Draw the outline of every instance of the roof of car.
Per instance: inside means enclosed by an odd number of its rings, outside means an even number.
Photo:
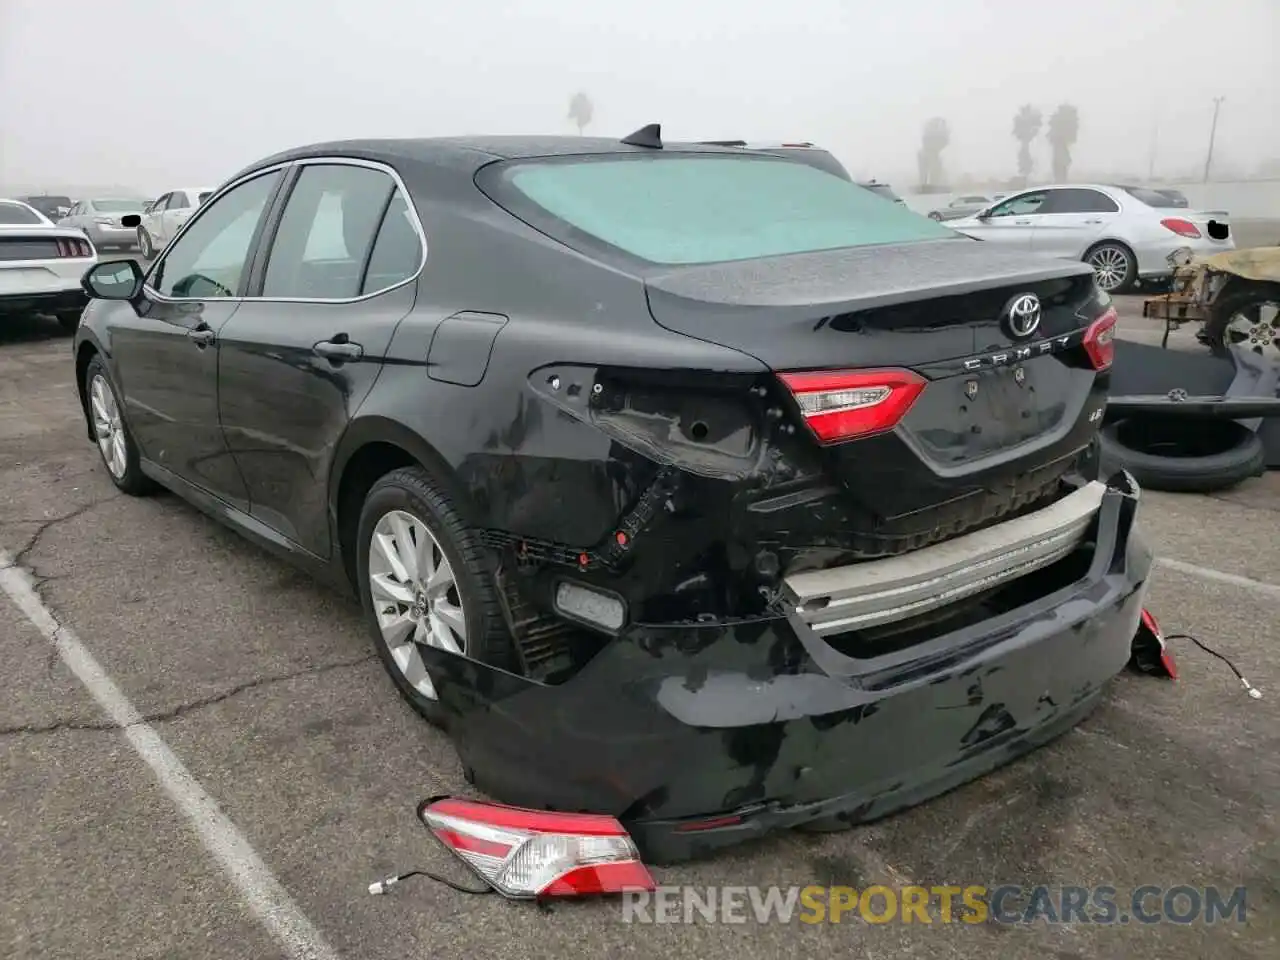
[[[596,137],[531,135],[527,136],[490,136],[402,139],[362,139],[317,143],[298,147],[272,155],[248,166],[238,176],[264,167],[295,160],[322,157],[347,157],[382,162],[392,166],[407,160],[430,164],[476,168],[497,160],[602,154],[640,154],[657,152],[652,148],[632,146],[613,138]],[[694,142],[670,141],[663,148],[685,152],[738,154],[741,149]]]

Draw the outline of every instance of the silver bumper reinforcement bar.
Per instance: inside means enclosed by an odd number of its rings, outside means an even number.
[[[1049,506],[1028,515],[904,555],[785,577],[785,600],[792,605],[794,615],[820,637],[876,626],[917,616],[1016,579],[1065,557],[1079,545],[1098,511],[1107,488],[1103,482],[1092,481]]]

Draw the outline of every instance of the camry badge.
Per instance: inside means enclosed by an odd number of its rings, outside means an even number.
[[[1017,295],[1008,302],[1003,311],[1003,322],[1007,332],[1016,339],[1025,339],[1033,335],[1041,324],[1041,303],[1035,294],[1027,293]]]

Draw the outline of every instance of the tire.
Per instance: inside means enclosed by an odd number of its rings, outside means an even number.
[[[412,641],[393,644],[384,637],[381,618],[394,619],[401,625],[415,624],[408,636],[430,637],[433,646],[448,646],[435,638],[443,619],[435,615],[436,609],[447,610],[452,619],[460,609],[466,637],[456,645],[466,657],[519,673],[516,656],[484,548],[474,531],[469,528],[437,480],[420,466],[396,469],[376,481],[366,496],[359,520],[357,546],[357,581],[361,602],[375,650],[396,687],[412,708],[435,726],[447,730],[448,718],[435,690],[439,678],[429,677]],[[416,581],[416,577],[403,578],[387,572],[386,553],[374,546],[375,531],[382,538],[390,532],[397,545],[406,528],[397,524],[406,517],[417,523],[417,531],[425,530],[452,570],[454,584],[428,601],[420,583],[403,591],[414,595],[415,603],[394,600],[385,589],[380,590],[376,609],[370,572],[396,584]],[[420,534],[412,539],[419,544],[425,543]]]
[[[1248,311],[1253,307],[1259,307],[1258,322],[1259,327],[1269,326],[1261,314],[1261,308],[1269,304],[1280,304],[1280,284],[1257,283],[1237,280],[1212,304],[1209,316],[1202,329],[1203,340],[1215,357],[1229,358],[1231,354],[1228,342],[1228,324],[1234,315]],[[1280,327],[1275,326],[1280,320],[1279,313],[1269,324],[1272,341],[1270,352],[1264,348],[1268,345],[1260,342],[1252,343],[1247,339],[1238,344],[1275,359],[1280,351]]]
[[[1265,453],[1262,442],[1255,432],[1234,421],[1172,416],[1145,416],[1119,420],[1104,426],[1100,433],[1100,473],[1108,476],[1120,468],[1127,469],[1142,487],[1169,492],[1212,492],[1229,488],[1262,473],[1265,468]]]
[[[138,227],[138,243],[141,258],[145,261],[149,261],[155,258],[156,252],[152,241],[148,232],[144,228]]]
[[[130,496],[143,496],[155,490],[155,484],[141,471],[137,446],[120,412],[118,392],[99,357],[95,356],[86,367],[84,385],[88,412],[99,438],[95,443],[110,478],[117,488]],[[95,392],[99,383],[110,401],[99,409]],[[110,425],[110,435],[104,445],[100,428],[104,422]],[[114,449],[117,441],[122,448],[123,457],[119,461],[112,458],[122,452]]]
[[[1109,241],[1095,246],[1086,253],[1083,260],[1095,270],[1095,281],[1100,289],[1109,294],[1125,293],[1133,287],[1137,274],[1137,264],[1136,257],[1128,247],[1121,243]]]
[[[56,317],[63,330],[68,333],[74,334],[79,327],[82,311],[78,310],[65,310],[57,313]]]
[[[928,214],[929,218],[935,221],[940,222],[942,221],[942,216],[938,211],[933,211]]]

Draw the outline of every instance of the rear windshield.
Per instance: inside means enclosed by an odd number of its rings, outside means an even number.
[[[535,227],[574,247],[595,240],[631,256],[657,264],[705,264],[850,247],[956,238],[954,231],[839,178],[803,164],[757,157],[691,156],[683,155],[531,161],[502,166],[493,198]]]
[[[1141,202],[1154,208],[1178,208],[1184,206],[1184,203],[1156,190],[1139,187],[1124,187],[1125,191]]]
[[[0,203],[0,225],[39,225],[43,222],[39,216],[26,207],[11,203]]]
[[[142,206],[142,201],[132,200],[103,199],[92,201],[94,209],[103,212],[127,212],[140,210]]]

